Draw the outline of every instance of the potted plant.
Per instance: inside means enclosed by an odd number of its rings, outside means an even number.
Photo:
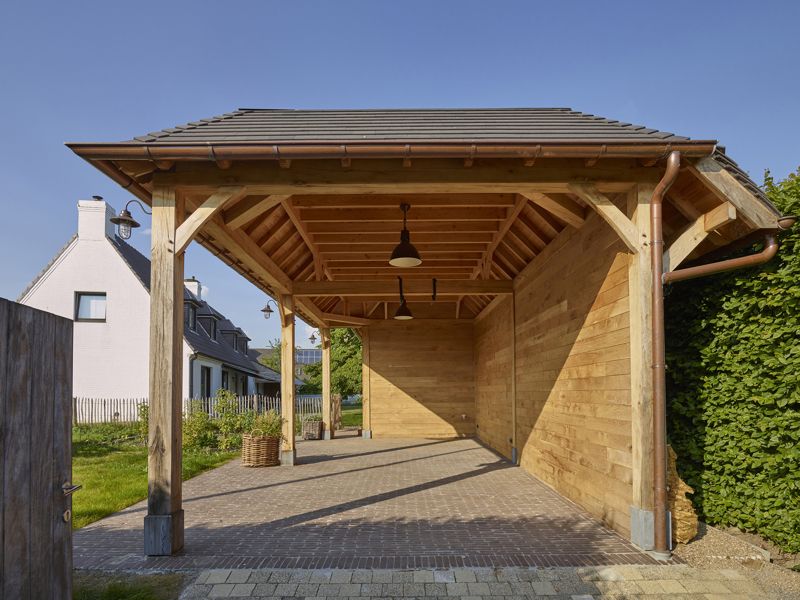
[[[265,413],[255,417],[251,431],[242,435],[242,466],[257,467],[276,466],[280,464],[280,445],[283,438],[282,428],[285,421],[275,410],[270,410]]]
[[[317,413],[304,415],[302,429],[303,439],[308,440],[318,440],[322,439],[322,426],[323,428],[322,416]]]

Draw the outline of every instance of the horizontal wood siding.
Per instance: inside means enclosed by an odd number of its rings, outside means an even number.
[[[628,298],[628,253],[616,235],[596,214],[592,214],[580,230],[566,230],[557,238],[540,263],[517,280],[515,298],[516,312],[517,436],[524,468],[620,532],[629,534],[629,507],[632,502],[629,309]],[[486,319],[507,319],[502,312],[497,312]]]
[[[512,311],[513,303],[510,297],[506,297],[494,307],[484,316],[475,321],[474,329],[475,341],[475,386],[477,435],[479,439],[505,456],[511,459],[512,415],[512,387],[511,383],[512,371]]]
[[[403,322],[392,320],[369,325],[370,351],[369,370],[372,432],[375,437],[404,436],[439,438],[475,435],[474,421],[475,413],[473,363],[473,339],[472,322],[465,320],[418,320]]]

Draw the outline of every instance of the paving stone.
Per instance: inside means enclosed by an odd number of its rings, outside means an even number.
[[[448,570],[446,571],[438,570],[434,572],[434,581],[440,583],[446,583],[455,582],[455,575],[453,571]]]
[[[350,583],[352,576],[352,571],[336,570],[331,573],[330,583]]]
[[[459,583],[468,583],[477,581],[476,575],[474,571],[463,569],[455,569],[454,571],[455,581]]]
[[[291,572],[287,571],[274,571],[271,575],[269,581],[276,584],[287,583],[289,582],[291,576]]]
[[[399,572],[394,572],[392,575],[392,583],[413,583],[413,571],[401,571]]]
[[[387,570],[373,570],[372,573],[372,583],[392,583],[392,572]]]
[[[247,583],[251,572],[251,570],[247,569],[235,569],[230,572],[227,579],[227,583]]]
[[[388,597],[399,597],[403,595],[403,583],[392,583],[390,584],[383,584],[382,595]]]
[[[226,582],[229,574],[230,574],[230,570],[212,570],[207,573],[206,579],[204,583],[213,584],[220,584]]]
[[[254,596],[273,596],[278,584],[270,583],[257,583],[254,590]]]
[[[216,598],[229,597],[231,592],[233,589],[235,584],[221,583],[223,584],[214,584],[211,589],[209,593],[209,598]]]
[[[469,594],[468,583],[458,582],[454,583],[446,583],[447,593],[448,596],[465,596]]]
[[[445,583],[425,583],[424,586],[425,596],[447,596],[447,587]]]
[[[360,592],[361,596],[371,597],[380,596],[382,593],[382,583],[365,583],[361,585],[361,590]]]
[[[546,581],[540,581],[538,582],[531,582],[533,590],[536,595],[555,595],[559,593],[555,589],[552,582]]]
[[[352,583],[372,583],[372,572],[368,570],[357,570],[352,573],[351,580]]]
[[[434,576],[432,571],[423,570],[425,571],[413,571],[413,583],[434,583]]]
[[[253,583],[238,583],[234,585],[234,586],[230,594],[231,597],[251,597],[255,587],[257,585]]]
[[[293,596],[297,588],[297,584],[287,583],[277,584],[274,594],[276,596]]]
[[[467,583],[468,590],[471,595],[490,595],[489,583],[483,582],[476,583]]]

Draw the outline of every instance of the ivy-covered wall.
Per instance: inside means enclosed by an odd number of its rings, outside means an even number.
[[[731,525],[761,534],[789,552],[800,552],[800,223],[791,231],[780,234],[780,256],[762,267],[672,285],[666,299],[668,407],[669,438],[678,455],[680,475],[696,490],[692,500],[704,519],[711,524]],[[767,176],[765,188],[771,200],[785,214],[800,214],[800,170],[777,185]]]

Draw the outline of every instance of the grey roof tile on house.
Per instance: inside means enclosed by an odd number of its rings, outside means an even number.
[[[687,142],[688,137],[564,108],[419,109],[307,110],[242,108],[236,111],[208,119],[203,119],[137,137],[125,143],[154,145],[187,144],[257,144],[285,142],[358,142],[401,141],[408,142],[429,140],[472,142],[494,140],[545,142],[587,140],[599,143],[610,142]]]
[[[260,364],[235,349],[220,336],[214,341],[207,333],[200,322],[197,327],[197,331],[193,331],[188,327],[184,327],[184,337],[191,348],[196,352],[220,361],[232,367],[260,376]],[[108,239],[144,286],[149,292],[151,263],[147,258],[132,246],[117,236]],[[243,331],[205,301],[197,299],[188,289],[184,288],[184,299],[193,301],[198,304],[198,316],[209,315],[219,319],[218,330],[228,329],[239,332],[244,335]]]

